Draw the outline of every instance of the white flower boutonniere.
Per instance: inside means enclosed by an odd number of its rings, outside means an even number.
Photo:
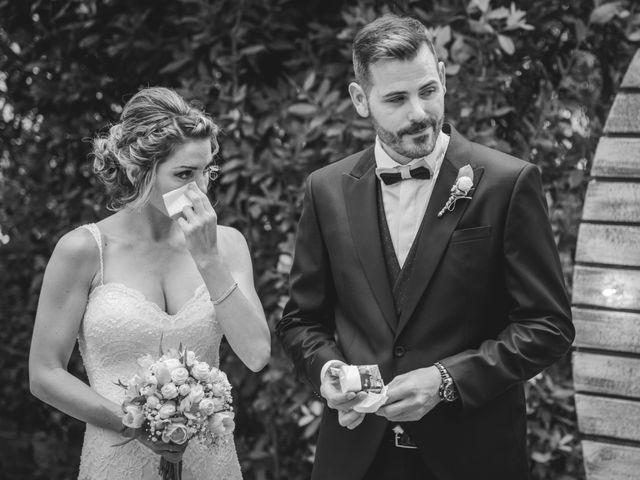
[[[454,210],[457,201],[462,199],[471,200],[471,195],[474,189],[473,178],[473,170],[470,165],[464,165],[459,171],[456,180],[451,188],[450,195],[446,203],[442,209],[438,214],[439,219],[446,213]]]

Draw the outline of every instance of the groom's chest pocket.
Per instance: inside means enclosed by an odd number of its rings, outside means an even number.
[[[460,279],[474,277],[478,275],[482,275],[490,269],[492,264],[495,264],[495,254],[496,242],[492,241],[492,227],[488,225],[475,227],[460,229],[453,232],[443,260],[448,266],[453,267],[450,271],[455,272],[454,275]]]
[[[482,226],[460,229],[454,231],[451,237],[450,244],[451,247],[473,247],[473,246],[483,242],[488,244],[492,234],[492,229],[491,225],[486,225]]]

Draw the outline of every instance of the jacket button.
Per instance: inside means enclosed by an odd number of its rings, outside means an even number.
[[[405,348],[403,346],[399,345],[398,345],[394,347],[393,354],[395,357],[400,358],[404,356],[406,352]]]

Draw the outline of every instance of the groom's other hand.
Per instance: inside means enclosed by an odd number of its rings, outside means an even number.
[[[440,402],[439,391],[441,379],[440,373],[434,365],[427,368],[417,369],[395,377],[388,385],[387,395],[388,399],[384,406],[379,409],[376,414],[384,417],[393,422],[416,421],[420,419]]]
[[[361,424],[364,419],[365,415],[364,413],[360,413],[353,410],[344,411],[339,409],[338,416],[339,424],[344,427],[348,429],[352,430]]]

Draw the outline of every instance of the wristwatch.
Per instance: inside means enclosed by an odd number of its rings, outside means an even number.
[[[458,399],[458,393],[452,378],[444,366],[439,362],[437,362],[433,365],[438,369],[441,376],[441,381],[439,389],[439,396],[442,401],[448,402],[452,402]]]

